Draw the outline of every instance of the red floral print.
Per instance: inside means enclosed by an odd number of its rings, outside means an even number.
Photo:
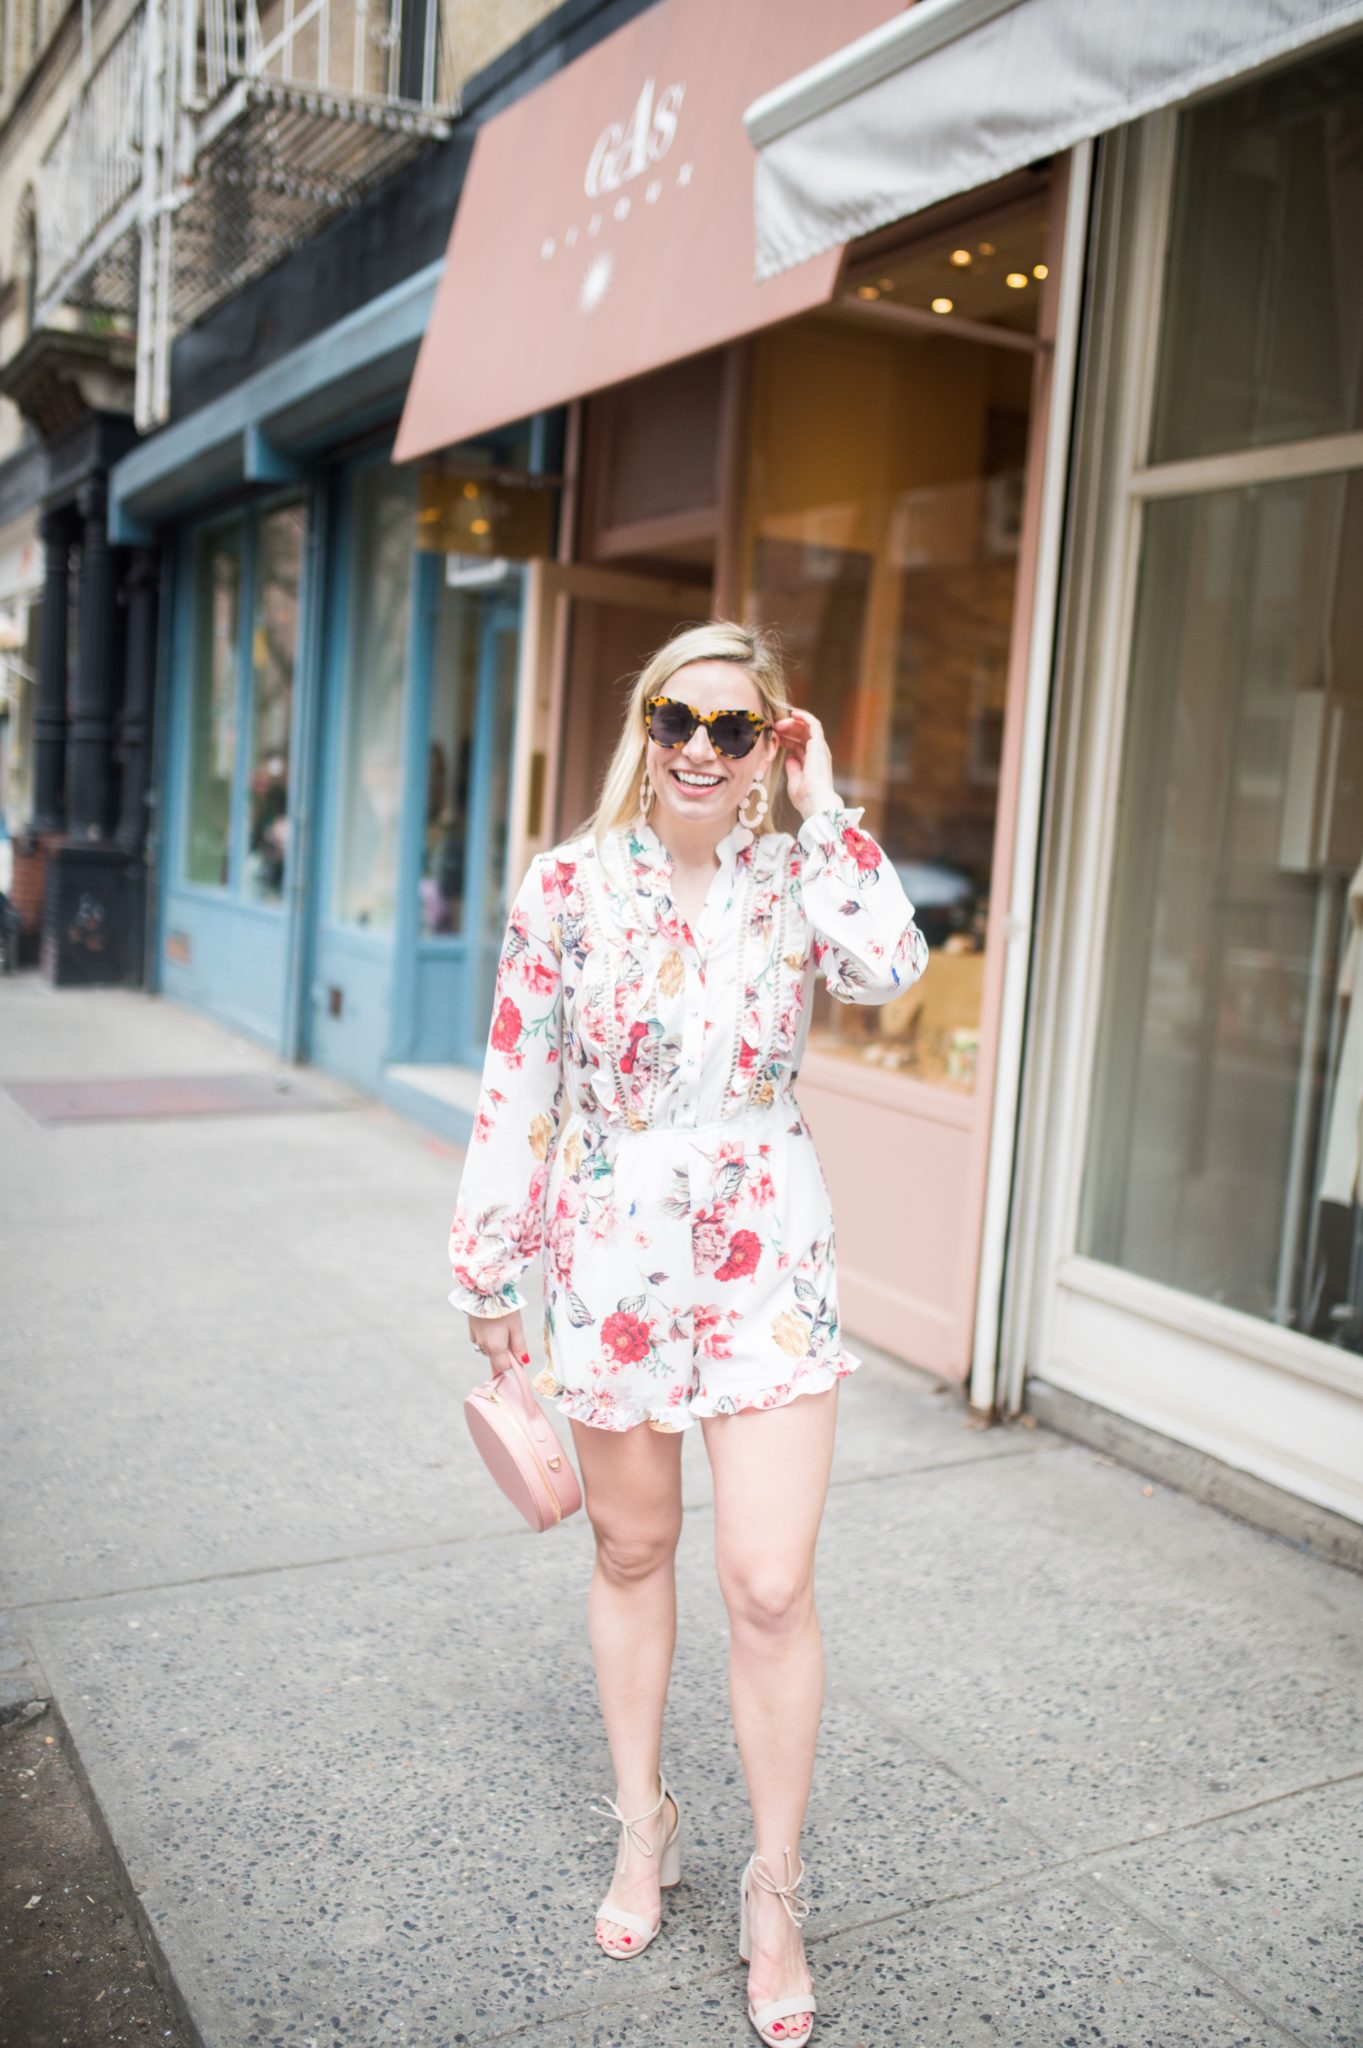
[[[739,1230],[730,1238],[727,1258],[723,1264],[716,1268],[715,1277],[722,1280],[732,1280],[746,1277],[757,1270],[761,1256],[761,1240],[755,1232],[750,1230]]]
[[[491,1034],[491,1045],[502,1054],[512,1054],[517,1049],[523,1026],[521,1013],[510,997],[504,997],[499,1006],[494,1019]]]
[[[727,1359],[733,1356],[733,1322],[739,1318],[740,1312],[736,1310],[727,1310],[716,1304],[697,1304],[692,1317],[695,1348],[705,1357],[716,1359]]]
[[[651,1346],[652,1326],[636,1315],[625,1311],[618,1311],[606,1318],[601,1327],[601,1341],[619,1363],[635,1363],[647,1356]]]
[[[553,993],[558,985],[560,971],[554,963],[542,960],[537,956],[526,955],[522,979],[527,990],[534,995],[541,996]]]
[[[872,872],[880,866],[883,857],[880,847],[874,839],[851,826],[843,827],[841,836],[844,844],[855,861],[859,872]]]
[[[620,1053],[619,1064],[622,1073],[632,1074],[634,1070],[639,1046],[642,1040],[648,1036],[649,1027],[644,1021],[631,1024],[627,1049]]]

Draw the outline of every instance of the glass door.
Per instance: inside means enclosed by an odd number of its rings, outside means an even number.
[[[338,516],[330,571],[323,718],[317,912],[311,947],[309,1049],[317,1063],[365,1088],[376,1088],[393,1041],[405,757],[412,639],[415,484],[410,472],[394,469],[382,453],[350,464],[337,478]]]
[[[423,829],[417,890],[417,965],[412,1044],[418,1060],[480,1066],[490,1023],[494,981],[509,903],[507,858],[521,625],[523,570],[509,562],[448,569],[443,556],[427,555],[420,562],[425,641],[419,657],[429,688]]]

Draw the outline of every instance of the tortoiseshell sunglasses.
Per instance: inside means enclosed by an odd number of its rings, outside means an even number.
[[[714,752],[732,759],[741,759],[750,753],[769,723],[760,713],[747,709],[716,710],[706,713],[686,702],[661,695],[646,699],[644,707],[644,719],[650,737],[663,749],[676,749],[685,746],[700,725],[706,725]]]

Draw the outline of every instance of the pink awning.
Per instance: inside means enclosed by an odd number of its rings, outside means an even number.
[[[891,0],[663,0],[482,127],[477,135],[434,307],[410,387],[395,450],[398,462],[425,454],[722,343],[826,302],[834,291],[843,252],[835,248],[769,282],[756,283],[752,189],[754,156],[741,117],[753,98],[902,10]]]

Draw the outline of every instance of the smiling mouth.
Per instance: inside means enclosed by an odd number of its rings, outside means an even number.
[[[674,769],[668,773],[683,786],[698,789],[718,787],[724,779],[722,776],[709,776],[700,771],[693,771],[701,779],[691,780],[692,771],[685,771]]]

